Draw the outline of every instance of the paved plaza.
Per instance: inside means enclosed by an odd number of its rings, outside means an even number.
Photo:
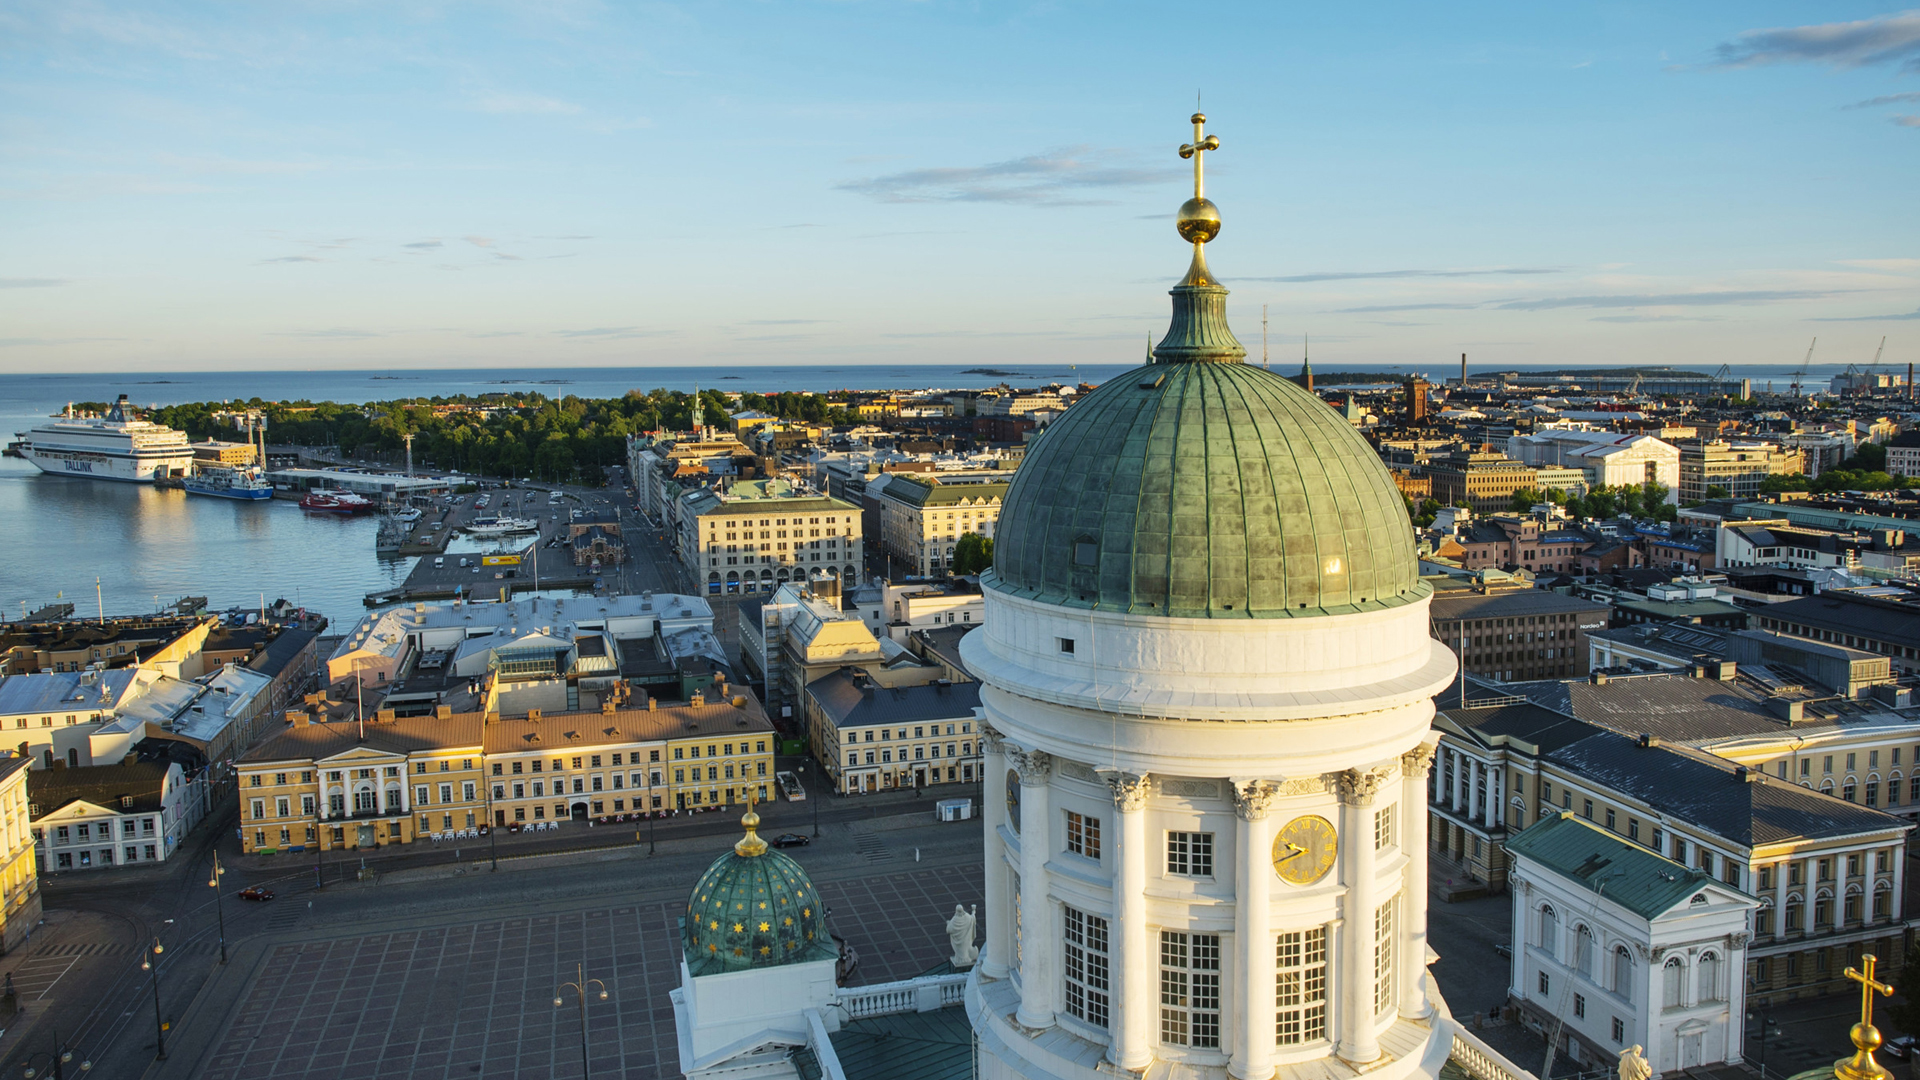
[[[678,898],[271,946],[236,1014],[200,1073],[208,1080],[269,1076],[286,1080],[333,1080],[341,1076],[461,1080],[581,1076],[578,1000],[556,988],[576,978],[576,964],[606,984],[608,1001],[588,1000],[588,1047],[594,1076],[643,1078],[679,1075],[670,992],[679,982],[677,919],[684,902]],[[834,931],[856,949],[861,960],[852,982],[871,983],[914,977],[946,960],[949,949],[942,925],[956,903],[978,905],[981,892],[977,867],[931,867],[818,885]]]

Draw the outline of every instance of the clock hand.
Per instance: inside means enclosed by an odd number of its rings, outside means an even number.
[[[1293,849],[1290,853],[1275,860],[1277,862],[1283,862],[1299,856],[1305,853],[1305,849],[1293,844],[1287,844]]]

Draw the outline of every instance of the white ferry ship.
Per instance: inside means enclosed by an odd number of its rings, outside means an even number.
[[[536,520],[510,517],[482,517],[473,519],[469,524],[463,527],[466,532],[476,537],[496,537],[514,534],[539,532],[539,525]]]
[[[70,405],[67,414],[19,434],[21,455],[45,473],[135,482],[183,476],[190,471],[194,457],[186,433],[137,418],[125,393],[103,416],[75,415]]]

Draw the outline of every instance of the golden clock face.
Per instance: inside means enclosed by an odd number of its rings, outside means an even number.
[[[1332,868],[1337,854],[1337,836],[1334,827],[1327,819],[1314,815],[1304,815],[1292,820],[1279,830],[1273,843],[1272,858],[1275,870],[1281,879],[1291,884],[1304,886],[1319,881]]]

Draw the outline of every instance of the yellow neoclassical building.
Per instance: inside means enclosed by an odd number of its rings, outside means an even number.
[[[0,954],[8,953],[21,943],[40,918],[42,902],[40,896],[27,786],[31,759],[22,757],[0,758]]]
[[[771,794],[774,730],[758,700],[736,687],[727,694],[625,709],[609,704],[598,710],[504,717],[496,712],[455,713],[444,706],[431,716],[397,717],[384,710],[362,724],[351,718],[322,721],[304,712],[289,713],[287,729],[259,745],[239,762],[243,850],[252,853],[378,847],[475,830],[484,825],[532,824],[729,805]]]

